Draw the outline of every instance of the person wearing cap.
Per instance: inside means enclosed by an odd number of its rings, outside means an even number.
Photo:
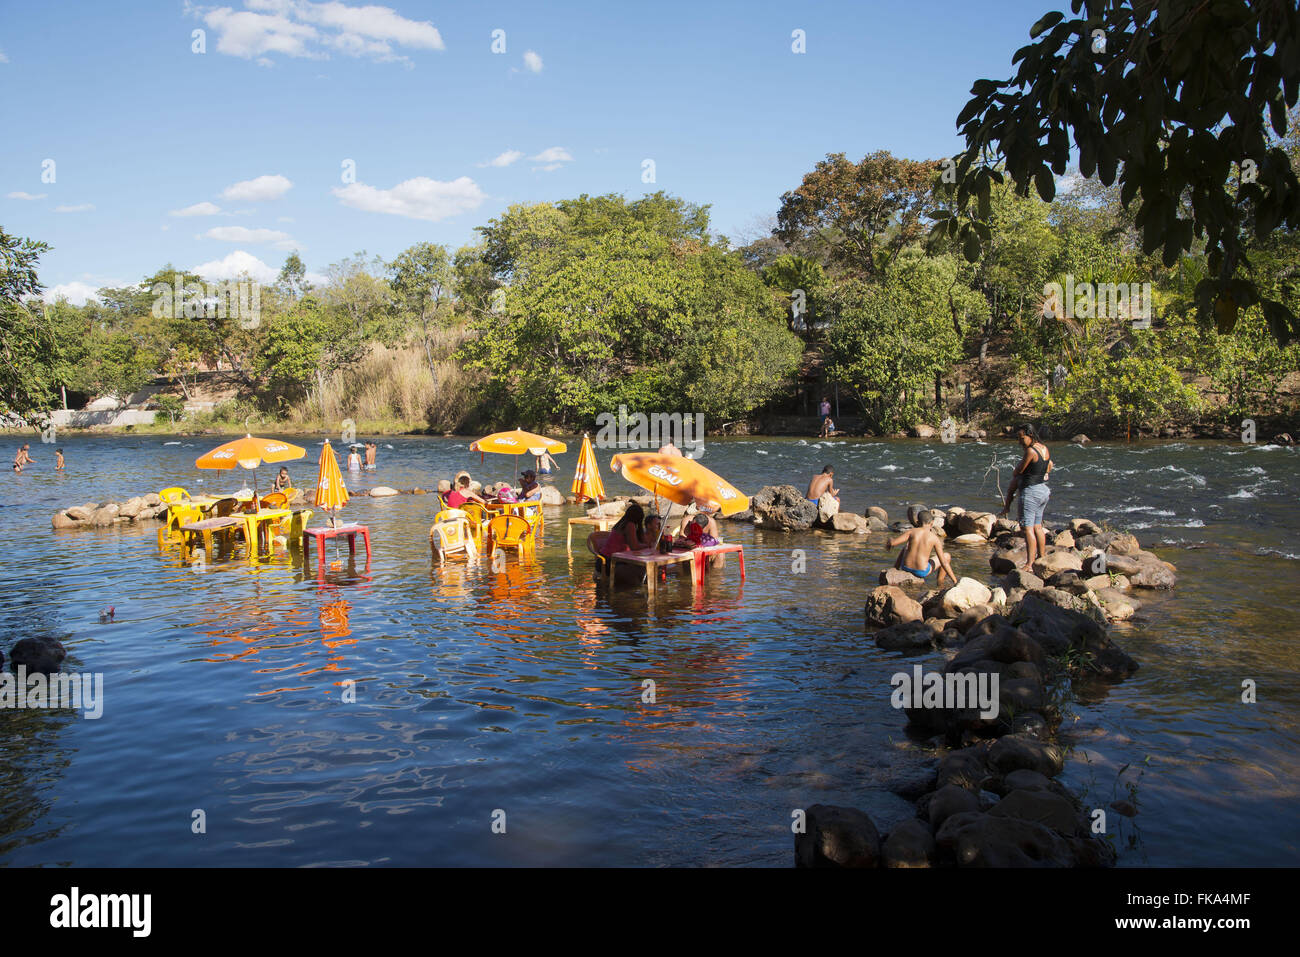
[[[532,469],[528,469],[521,473],[521,487],[519,497],[520,501],[540,501],[542,492],[541,488],[536,479],[536,472]]]

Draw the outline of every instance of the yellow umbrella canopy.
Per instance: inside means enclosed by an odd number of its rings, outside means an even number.
[[[335,454],[327,439],[322,448],[319,461],[319,470],[313,504],[330,512],[332,522],[334,518],[333,513],[342,508],[348,502],[348,495]]]
[[[254,471],[262,463],[276,463],[303,458],[307,454],[304,448],[279,440],[255,437],[247,433],[245,437],[228,442],[208,452],[196,460],[196,468],[226,470],[240,467]],[[256,490],[256,479],[254,475],[254,487]]]
[[[620,472],[626,480],[680,505],[692,504],[717,510],[724,515],[731,515],[749,508],[749,499],[731,484],[695,461],[680,456],[650,452],[616,454],[611,461],[612,470]]]
[[[598,465],[589,436],[585,434],[576,467],[571,491],[579,500],[588,499],[598,502],[606,496]]]
[[[517,455],[524,454],[540,455],[544,452],[555,454],[564,453],[567,449],[566,443],[519,429],[513,431],[494,433],[471,443],[470,450],[475,451]]]

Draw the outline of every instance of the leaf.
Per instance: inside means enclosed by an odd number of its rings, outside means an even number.
[[[1045,15],[1033,25],[1030,31],[1030,35],[1031,39],[1035,39],[1047,30],[1059,23],[1064,19],[1064,14],[1058,11],[1051,11]]]

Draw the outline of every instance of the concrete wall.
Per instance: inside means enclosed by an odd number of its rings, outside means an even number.
[[[85,428],[93,426],[110,426],[147,425],[153,423],[158,412],[151,410],[147,411],[130,409],[123,410],[81,411],[56,410],[52,414],[52,421],[56,428]]]

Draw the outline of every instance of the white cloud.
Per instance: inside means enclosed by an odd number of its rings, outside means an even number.
[[[256,257],[239,249],[221,259],[193,266],[190,271],[211,282],[238,279],[246,275],[256,281],[265,284],[269,284],[275,281],[279,274],[278,270],[266,264]]]
[[[443,182],[423,177],[417,177],[398,184],[387,191],[358,182],[331,191],[344,205],[359,209],[430,221],[436,221],[475,209],[485,200],[486,196],[472,179],[463,176],[453,181]]]
[[[80,204],[78,205],[64,205],[56,206],[54,211],[57,213],[74,213],[90,211],[95,208],[93,204]]]
[[[262,228],[251,229],[243,226],[224,226],[212,228],[202,235],[208,238],[231,242],[246,243],[257,243],[282,242],[290,240],[289,234],[280,231]]]
[[[246,11],[234,11],[227,7],[196,7],[189,10],[218,32],[217,52],[271,65],[267,53],[299,58],[328,58],[330,49],[347,56],[411,63],[407,57],[394,51],[394,46],[417,50],[444,50],[445,45],[439,31],[430,22],[407,19],[388,7],[376,5],[351,6],[338,0],[316,3],[305,0],[245,0]]]
[[[38,200],[46,198],[47,194],[30,194],[24,191],[15,191],[7,194],[6,198],[31,201]]]
[[[523,54],[524,63],[527,69],[534,73],[538,73],[542,72],[543,66],[542,58],[536,52],[529,50]]]
[[[292,181],[281,175],[263,175],[251,180],[238,182],[226,188],[221,194],[224,199],[235,201],[261,201],[278,199],[292,187]]]
[[[221,212],[220,208],[211,202],[204,201],[181,209],[170,211],[169,215],[176,217],[187,217],[216,215]]]
[[[0,63],[8,63],[9,61],[8,57],[2,52],[0,52]]]
[[[521,151],[515,150],[507,150],[485,163],[476,164],[480,167],[495,167],[499,168],[509,166],[524,156]]]
[[[555,163],[572,162],[573,158],[565,148],[556,146],[547,149],[536,155],[530,157],[530,160],[543,163]]]
[[[42,296],[45,302],[53,303],[60,299],[65,299],[74,306],[84,306],[89,300],[99,301],[97,294],[97,287],[81,281],[74,281],[60,284],[47,289]]]

